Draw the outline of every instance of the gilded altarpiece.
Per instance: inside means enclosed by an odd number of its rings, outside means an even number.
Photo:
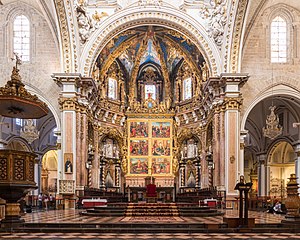
[[[144,178],[148,176],[159,177],[173,177],[172,168],[172,133],[173,119],[141,119],[129,119],[127,124],[128,128],[128,171],[127,176],[129,177]]]

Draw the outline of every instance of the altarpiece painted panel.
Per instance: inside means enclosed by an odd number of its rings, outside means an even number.
[[[158,122],[157,119],[129,119],[128,122],[128,171],[127,176],[147,176],[151,175],[156,176],[172,176],[172,129],[173,119],[160,119]]]

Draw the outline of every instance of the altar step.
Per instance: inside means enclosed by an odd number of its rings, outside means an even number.
[[[177,206],[175,203],[132,203],[128,204],[127,209],[125,213],[125,216],[132,216],[136,217],[141,216],[150,216],[148,217],[157,216],[161,216],[165,217],[170,216],[170,217],[179,216],[179,214]]]
[[[126,205],[122,204],[123,205],[109,205],[106,207],[95,207],[90,209],[86,209],[86,210],[81,212],[80,214],[82,215],[89,216],[95,216],[112,217],[116,217],[121,216],[121,217],[125,216],[125,212],[127,208],[127,203]]]
[[[219,216],[224,214],[216,209],[205,207],[200,207],[196,205],[188,203],[187,204],[165,203],[130,203],[126,204],[122,203],[120,204],[114,203],[116,204],[110,204],[106,207],[96,207],[84,210],[81,214],[87,216],[119,217],[117,216],[136,217],[143,217],[147,216],[152,217],[156,216],[167,217],[176,217],[180,216],[185,217],[200,217]]]

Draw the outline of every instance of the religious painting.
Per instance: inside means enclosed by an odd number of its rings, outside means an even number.
[[[170,174],[170,159],[168,158],[152,158],[152,174]]]
[[[152,155],[155,156],[170,156],[170,140],[153,140],[152,149]]]
[[[152,122],[152,137],[157,138],[170,138],[170,122]]]
[[[173,121],[172,119],[158,118],[154,119],[144,118],[140,115],[137,119],[134,115],[133,118],[129,119],[127,126],[128,140],[128,149],[127,153],[128,159],[128,175],[148,175],[153,174],[157,176],[164,176],[162,175],[170,176],[172,173],[172,125]]]
[[[148,140],[130,140],[130,150],[129,148],[130,155],[139,156],[147,156],[148,154]]]
[[[156,98],[156,86],[152,84],[153,85],[145,85],[145,99],[150,98],[152,98],[154,101]]]
[[[196,170],[195,166],[192,162],[188,161],[186,167],[186,185],[189,187],[195,187],[196,183]]]
[[[71,173],[69,174],[73,173],[73,153],[64,153],[64,172],[67,173]]]
[[[143,138],[148,137],[148,123],[146,122],[130,122],[130,137],[134,138],[145,137]]]
[[[130,174],[148,174],[148,158],[130,158]]]

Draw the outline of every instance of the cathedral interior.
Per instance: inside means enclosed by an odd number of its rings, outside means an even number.
[[[6,151],[27,152],[34,155],[31,176],[36,186],[25,191],[23,198],[28,206],[38,207],[39,195],[56,197],[55,208],[60,209],[78,209],[80,200],[99,197],[112,202],[132,203],[147,202],[158,203],[199,202],[206,198],[219,198],[221,208],[236,206],[239,195],[236,187],[241,178],[252,186],[249,190],[250,207],[258,209],[275,200],[289,204],[289,183],[300,183],[300,84],[298,80],[300,48],[300,3],[295,0],[181,0],[177,1],[161,0],[0,0],[0,7],[0,137],[0,185],[8,186],[7,175],[11,175],[14,184],[30,171],[16,160],[11,172],[5,158]],[[27,92],[46,105],[46,111],[41,118],[35,117],[36,112],[21,103],[15,105],[5,97],[13,95],[8,83],[20,79]],[[151,184],[155,186],[155,197],[149,197],[148,188]]]

